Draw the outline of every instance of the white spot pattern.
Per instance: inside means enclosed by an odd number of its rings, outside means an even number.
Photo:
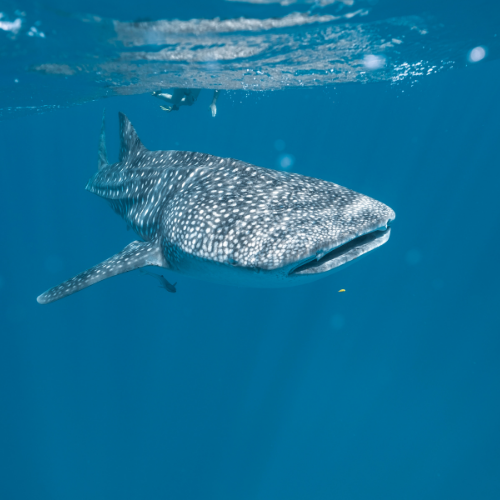
[[[265,169],[234,159],[216,157],[203,153],[174,151],[148,151],[141,144],[127,118],[122,130],[129,130],[130,155],[123,154],[123,161],[98,172],[86,188],[107,199],[111,205],[144,240],[161,242],[166,260],[173,264],[181,262],[185,255],[221,263],[268,270],[276,269],[325,249],[330,249],[385,224],[395,217],[393,211],[383,203],[330,182],[294,174]]]
[[[201,153],[176,151],[149,151],[143,146],[128,119],[120,113],[120,125],[122,140],[119,163],[111,165],[101,160],[99,170],[89,182],[86,189],[106,199],[112,207],[146,243],[135,242],[113,257],[41,295],[38,300],[42,303],[52,302],[101,280],[149,264],[143,255],[154,250],[161,265],[180,270],[186,258],[253,270],[274,270],[320,256],[356,238],[386,226],[396,216],[391,208],[378,201],[333,183],[296,174],[264,169],[232,158],[220,158]],[[103,148],[101,140],[100,155],[104,158]]]

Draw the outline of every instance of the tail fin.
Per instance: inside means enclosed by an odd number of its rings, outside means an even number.
[[[101,129],[99,142],[98,161],[98,170],[100,170],[107,166],[108,164],[106,145],[105,136],[105,108],[103,111]]]
[[[119,114],[120,132],[120,143],[121,141],[120,149],[119,162],[126,161],[129,157],[133,157],[146,150],[139,138],[132,124],[124,114],[120,112]]]

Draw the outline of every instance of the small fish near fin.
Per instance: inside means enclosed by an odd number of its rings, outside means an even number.
[[[119,114],[120,138],[120,148],[119,161],[122,162],[130,158],[134,158],[143,152],[147,151],[138,136],[134,128],[128,118],[121,112]]]
[[[148,275],[157,279],[160,283],[159,287],[168,291],[172,293],[176,293],[176,289],[175,287],[177,283],[172,284],[168,282],[164,276],[153,273],[140,269],[139,271],[144,274]]]
[[[120,252],[110,258],[51,289],[40,295],[37,299],[38,303],[45,304],[56,301],[79,291],[105,279],[143,267],[153,265],[166,268],[170,267],[164,257],[160,246],[155,243],[134,241],[128,245]]]

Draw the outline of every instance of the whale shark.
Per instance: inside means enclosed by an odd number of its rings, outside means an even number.
[[[216,282],[242,286],[275,287],[298,285],[326,276],[386,243],[389,239],[395,212],[382,202],[328,181],[297,174],[260,167],[232,158],[224,158],[202,153],[172,150],[150,151],[142,143],[128,118],[119,113],[120,141],[119,161],[112,164],[108,162],[105,138],[105,120],[103,114],[98,155],[98,170],[86,185],[87,190],[105,199],[113,209],[139,237],[113,256],[41,294],[36,300],[41,304],[54,302],[110,277],[148,266],[157,266],[167,270]]]

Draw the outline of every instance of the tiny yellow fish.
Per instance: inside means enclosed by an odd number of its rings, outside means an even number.
[[[337,292],[341,293],[339,292],[344,292],[347,290],[343,289],[341,289]]]

